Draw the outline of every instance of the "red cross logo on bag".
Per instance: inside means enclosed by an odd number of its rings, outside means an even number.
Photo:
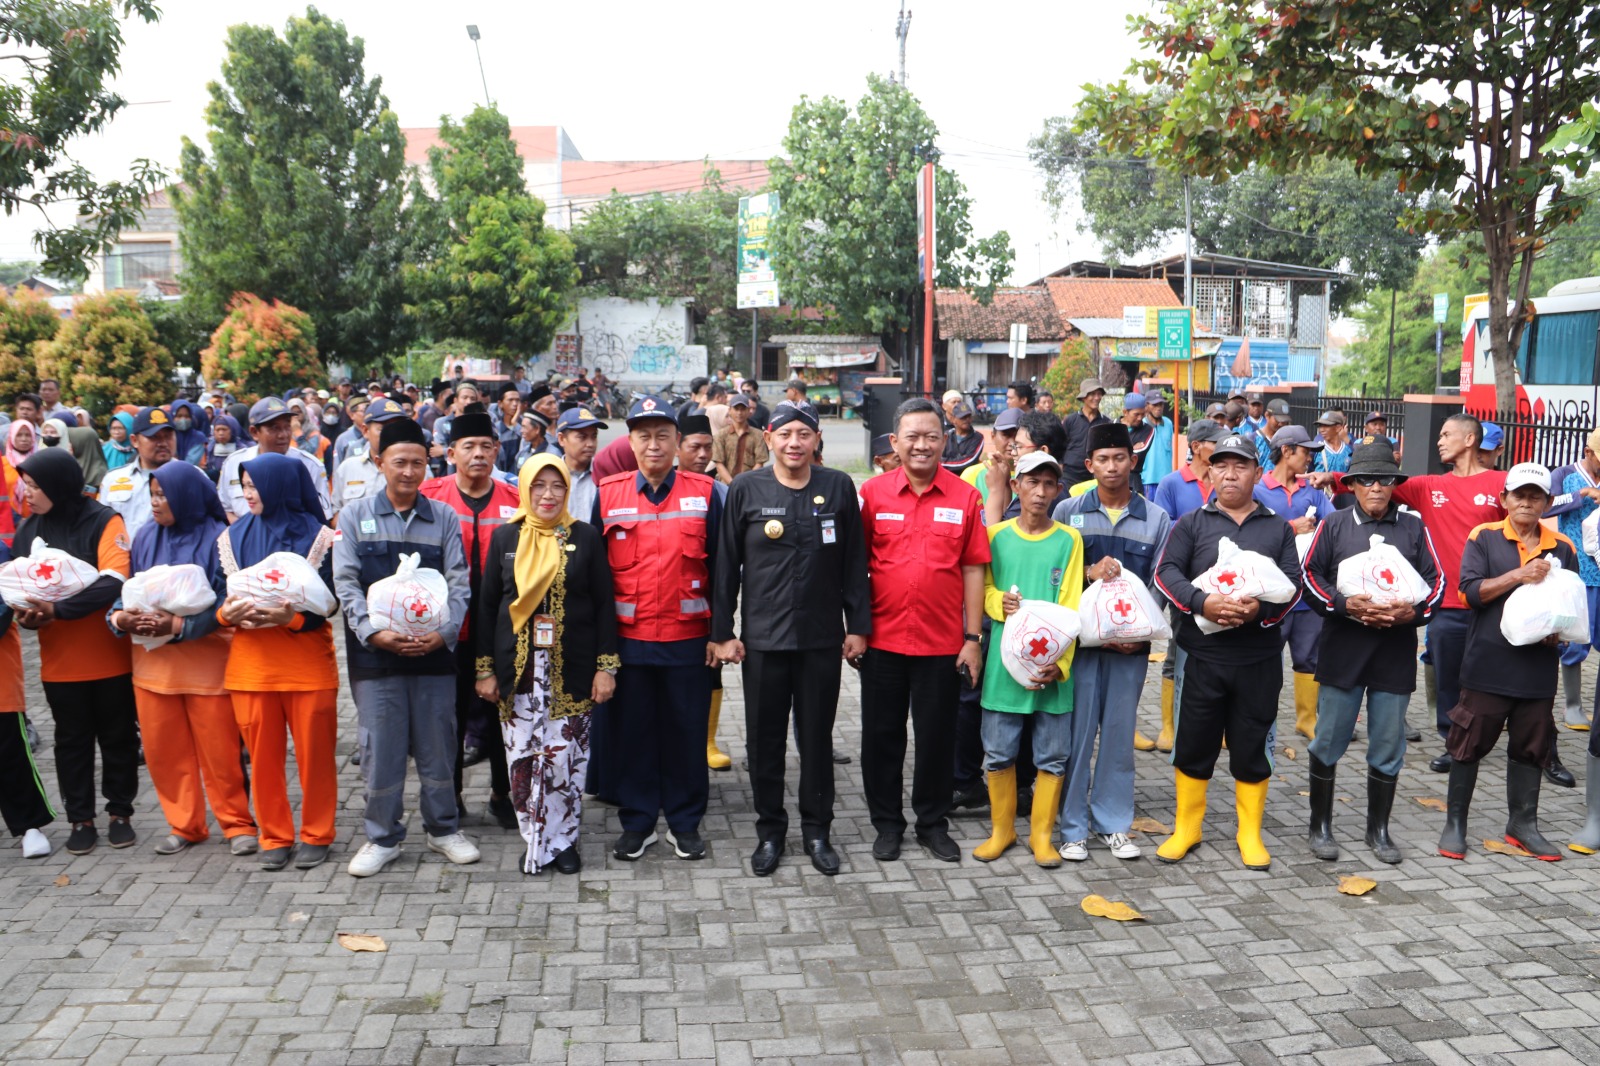
[[[1112,603],[1110,608],[1113,624],[1127,624],[1131,621],[1135,610],[1134,605],[1124,599],[1119,599]]]
[[[1029,658],[1045,663],[1054,662],[1059,656],[1059,644],[1052,635],[1041,629],[1025,637],[1027,653]]]
[[[39,588],[60,583],[57,568],[54,564],[47,562],[39,562],[30,567],[28,571],[28,576]]]
[[[432,616],[432,605],[419,597],[405,604],[407,620],[414,623],[420,623],[428,621]]]
[[[1381,565],[1370,572],[1370,576],[1375,584],[1382,590],[1391,591],[1395,589],[1397,576],[1391,568]]]
[[[1218,574],[1215,579],[1219,592],[1225,594],[1230,594],[1242,581],[1242,576],[1237,572],[1229,570]]]
[[[262,579],[268,587],[277,588],[285,587],[286,581],[286,575],[279,570],[274,569],[262,574]]]

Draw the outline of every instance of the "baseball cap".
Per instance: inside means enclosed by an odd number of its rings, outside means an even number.
[[[595,427],[605,429],[609,426],[593,414],[587,407],[579,406],[565,411],[560,414],[556,426],[558,432],[569,430],[579,430]]]
[[[1541,464],[1529,462],[1516,464],[1507,474],[1505,482],[1505,492],[1510,493],[1521,487],[1532,485],[1538,487],[1548,495],[1550,491],[1550,471]]]
[[[1262,393],[1258,391],[1250,391],[1246,397],[1249,404],[1254,404],[1263,402],[1264,398]]]
[[[1187,431],[1187,438],[1191,444],[1207,442],[1218,442],[1229,435],[1228,431],[1214,421],[1208,418],[1194,419],[1190,424]]]
[[[1023,413],[1020,408],[1007,408],[998,413],[992,428],[997,431],[1014,431],[1019,427]]]
[[[631,429],[641,422],[656,419],[669,421],[676,425],[677,419],[674,411],[670,404],[654,396],[644,396],[635,402],[630,409],[626,422],[627,426]]]
[[[871,454],[874,459],[894,453],[891,442],[890,434],[880,434],[871,439]]]
[[[275,396],[270,396],[257,401],[250,409],[248,419],[250,427],[256,426],[287,416],[291,413],[288,405],[282,400]]]
[[[1491,450],[1501,447],[1504,442],[1504,431],[1498,424],[1491,422],[1482,422],[1483,438],[1479,446],[1479,450]]]
[[[974,413],[972,406],[964,400],[954,403],[950,410],[950,417],[954,419],[972,418]]]
[[[1136,410],[1145,408],[1147,402],[1145,397],[1138,393],[1130,393],[1124,397],[1123,405],[1125,410],[1131,409]]]
[[[1367,415],[1364,424],[1369,424],[1375,421],[1382,421],[1387,422],[1387,416],[1383,412],[1377,411],[1373,411]]]
[[[1316,424],[1321,426],[1338,425],[1347,425],[1347,418],[1342,412],[1330,410],[1325,412],[1317,418]]]
[[[1147,403],[1152,405],[1157,404],[1165,405],[1169,402],[1166,395],[1161,389],[1156,389],[1143,394],[1146,398]]]
[[[1259,456],[1252,442],[1237,434],[1231,433],[1218,442],[1211,455],[1210,460],[1213,464],[1223,457],[1231,456],[1247,460],[1253,464],[1259,464]]]
[[[165,410],[159,407],[149,407],[139,411],[134,420],[132,432],[136,435],[152,437],[162,430],[173,428]]]
[[[1080,385],[1077,395],[1077,399],[1082,399],[1096,391],[1105,392],[1104,386],[1099,378],[1091,377],[1083,380]]]
[[[1235,390],[1228,395],[1227,399],[1229,402],[1237,400],[1242,402],[1246,400],[1245,394],[1241,391]]]
[[[1213,418],[1219,414],[1223,414],[1225,410],[1225,405],[1220,402],[1213,402],[1206,407],[1205,414],[1206,418]]]
[[[1275,398],[1266,404],[1265,413],[1281,420],[1287,420],[1290,416],[1290,409],[1287,401],[1281,398]]]
[[[753,402],[749,396],[741,391],[736,391],[729,394],[728,403],[728,407],[749,407],[753,406]]]
[[[1054,470],[1058,476],[1062,473],[1062,465],[1047,452],[1043,451],[1033,451],[1019,458],[1016,463],[1013,476],[1017,477],[1047,467]]]
[[[405,416],[403,407],[391,398],[385,396],[372,400],[368,408],[367,421],[381,423]]]
[[[1318,438],[1312,437],[1306,429],[1297,425],[1289,425],[1279,429],[1271,436],[1270,445],[1275,448],[1291,446],[1303,447],[1315,451],[1325,449],[1325,442]]]

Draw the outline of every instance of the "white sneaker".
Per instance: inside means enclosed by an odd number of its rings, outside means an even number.
[[[52,850],[50,842],[47,836],[37,828],[31,828],[26,831],[21,840],[21,847],[24,858],[39,858],[48,856]]]
[[[1123,833],[1114,833],[1112,834],[1099,834],[1099,838],[1111,851],[1115,858],[1126,860],[1138,859],[1142,854],[1139,847],[1131,842],[1128,836]]]
[[[362,846],[350,861],[347,868],[349,874],[356,877],[367,877],[378,873],[397,858],[401,851],[401,846],[385,847],[369,841]]]
[[[1065,843],[1059,850],[1062,860],[1074,862],[1082,862],[1088,859],[1089,855],[1085,840],[1078,840]]]
[[[445,856],[450,862],[462,865],[476,863],[482,858],[479,850],[463,833],[458,832],[439,837],[428,835],[428,848]]]

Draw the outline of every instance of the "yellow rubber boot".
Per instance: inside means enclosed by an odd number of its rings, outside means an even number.
[[[1155,750],[1156,746],[1156,742],[1146,736],[1140,731],[1136,730],[1133,740],[1133,746],[1135,751],[1148,751]]]
[[[1162,679],[1161,706],[1162,729],[1155,743],[1156,749],[1163,752],[1172,752],[1175,737],[1174,718],[1175,684],[1174,679]]]
[[[1312,674],[1294,672],[1293,678],[1296,724],[1296,732],[1309,739],[1314,739],[1317,719],[1317,711],[1320,687]]]
[[[1260,838],[1269,781],[1263,781],[1251,784],[1236,781],[1236,811],[1238,819],[1238,830],[1236,838],[1243,864],[1250,870],[1267,870],[1270,865],[1270,856]]]
[[[1030,825],[1029,841],[1037,866],[1054,869],[1062,864],[1062,858],[1052,842],[1064,785],[1064,777],[1047,773],[1041,770],[1036,775]]]
[[[731,758],[717,747],[716,736],[719,721],[723,692],[721,688],[712,691],[706,746],[706,757],[708,768],[714,770],[728,770],[731,765]]]
[[[1175,771],[1176,785],[1176,814],[1173,833],[1157,849],[1157,858],[1173,864],[1184,858],[1202,839],[1202,828],[1206,807],[1208,780],[1190,777],[1181,771]]]
[[[1017,841],[1015,826],[1017,801],[1016,770],[1014,765],[1003,770],[989,772],[987,776],[992,822],[992,834],[989,840],[975,848],[973,854],[979,861],[990,862],[998,858]]]

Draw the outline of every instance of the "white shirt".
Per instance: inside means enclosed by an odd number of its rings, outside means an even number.
[[[352,455],[337,466],[334,477],[332,500],[335,512],[354,501],[375,495],[386,487],[386,479],[377,465],[371,458],[363,441],[360,453]]]
[[[138,459],[106,474],[100,490],[99,500],[122,517],[130,545],[136,532],[153,519],[150,498],[151,470],[144,469]]]
[[[218,494],[224,508],[239,519],[250,512],[242,491],[240,465],[257,457],[260,453],[259,444],[252,444],[233,453],[226,459],[218,479]],[[330,515],[334,512],[329,499],[326,473],[321,460],[291,445],[287,454],[301,461],[310,473],[325,515]]]

